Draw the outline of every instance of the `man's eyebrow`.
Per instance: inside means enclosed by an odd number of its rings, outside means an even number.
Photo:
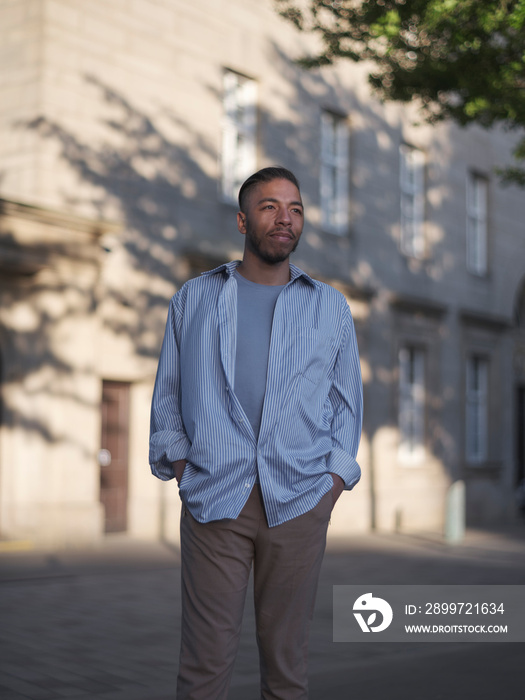
[[[277,203],[281,201],[276,198],[269,197],[265,197],[258,202],[257,207],[265,202],[272,202]],[[293,202],[289,202],[290,206],[299,206],[303,209],[303,205],[301,201],[291,201]]]

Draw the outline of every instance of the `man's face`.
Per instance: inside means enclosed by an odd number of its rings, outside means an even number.
[[[299,191],[295,185],[286,179],[276,179],[266,183],[261,183],[252,188],[248,193],[244,211],[237,214],[239,231],[246,236],[245,249],[264,262],[271,264],[281,263],[286,260],[297,247],[303,228],[304,218],[303,207]]]

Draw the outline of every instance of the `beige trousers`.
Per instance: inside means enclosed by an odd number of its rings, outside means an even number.
[[[331,492],[327,493],[311,511],[273,528],[268,528],[259,488],[255,486],[239,518],[201,524],[183,507],[181,520],[182,598],[182,622],[180,666],[177,682],[177,700],[226,700],[238,644],[250,570],[254,565],[254,597],[261,677],[261,697],[265,700],[304,700],[308,697],[307,660],[309,632],[333,499]]]

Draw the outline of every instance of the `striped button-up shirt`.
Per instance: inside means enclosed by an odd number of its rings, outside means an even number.
[[[275,526],[311,510],[333,486],[332,472],[340,476],[349,490],[358,482],[361,473],[356,458],[362,423],[362,385],[356,337],[350,310],[344,296],[329,286],[313,279],[294,265],[290,265],[290,280],[280,293],[276,303],[271,334],[265,396],[258,440],[234,391],[237,326],[237,283],[233,273],[239,261],[228,263],[187,282],[171,300],[152,401],[150,447],[150,462],[153,473],[163,481],[175,477],[171,462],[183,459],[187,461],[180,484],[180,497],[193,516],[201,522],[238,517],[258,477],[269,526]]]

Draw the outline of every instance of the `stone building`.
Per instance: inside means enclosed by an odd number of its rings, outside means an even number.
[[[109,531],[177,542],[179,502],[175,483],[163,484],[150,476],[147,461],[149,404],[169,298],[186,279],[242,253],[242,241],[235,225],[235,196],[239,183],[254,169],[279,162],[299,174],[307,213],[304,235],[293,262],[342,290],[351,306],[359,336],[365,392],[365,423],[359,457],[364,477],[354,492],[344,494],[332,518],[332,538],[370,529],[443,532],[450,512],[459,518],[465,502],[468,524],[497,523],[516,516],[515,492],[525,470],[525,196],[519,188],[501,188],[493,168],[509,163],[512,140],[507,133],[470,128],[416,126],[417,112],[397,105],[381,105],[368,91],[365,68],[347,64],[306,72],[292,60],[308,49],[308,41],[275,14],[271,0],[0,0],[0,353],[1,369],[0,480],[0,536],[60,545],[96,540]]]

